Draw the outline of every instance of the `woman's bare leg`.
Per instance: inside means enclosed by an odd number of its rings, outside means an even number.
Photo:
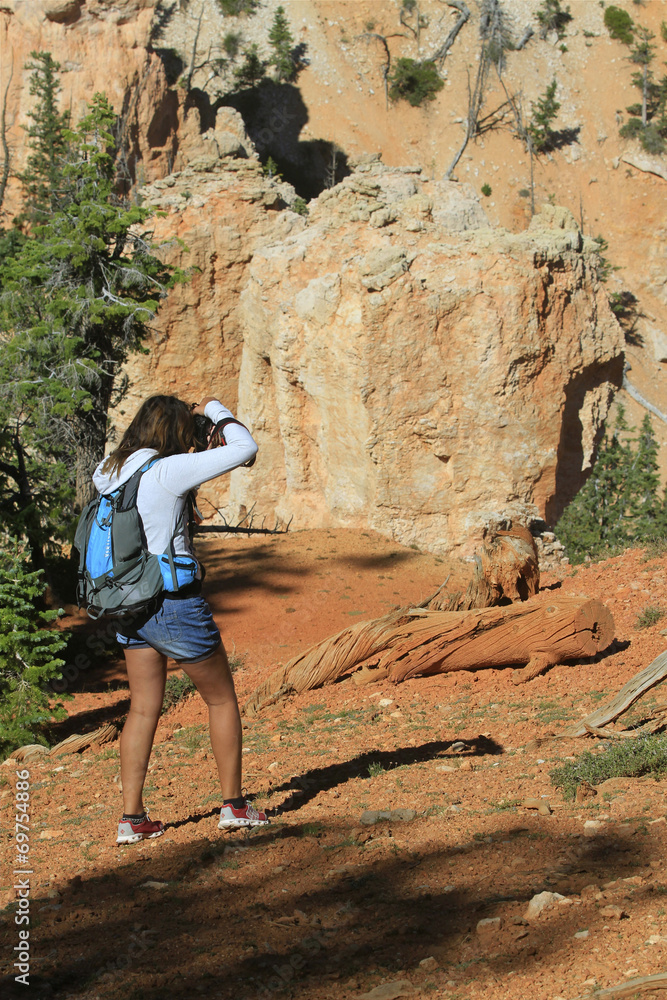
[[[180,664],[194,683],[208,707],[211,744],[216,761],[223,799],[239,798],[242,793],[242,728],[233,680],[225,650],[222,644],[209,658],[193,664]]]
[[[162,708],[165,687],[167,657],[151,648],[125,649],[125,655],[131,698],[131,707],[121,736],[120,747],[122,788],[125,814],[138,815],[144,812],[142,793],[155,733]]]

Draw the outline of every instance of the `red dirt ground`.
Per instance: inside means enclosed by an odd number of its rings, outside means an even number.
[[[146,794],[154,815],[170,824],[165,837],[121,850],[113,844],[120,807],[117,744],[30,765],[32,803],[31,996],[103,1000],[192,996],[245,1000],[272,995],[311,1000],[395,997],[567,1000],[665,969],[667,882],[664,786],[652,779],[613,779],[585,803],[565,802],[548,775],[563,759],[600,746],[594,740],[558,741],[531,752],[526,745],[589,713],[664,649],[663,622],[637,631],[637,617],[648,606],[666,610],[667,557],[632,551],[602,563],[543,576],[542,589],[598,597],[610,606],[616,623],[616,651],[589,662],[561,665],[522,687],[512,685],[510,669],[463,673],[359,687],[350,679],[267,710],[245,726],[245,783],[259,805],[274,811],[273,825],[250,834],[220,834],[215,823],[219,803],[202,702],[195,695],[166,712],[159,728]],[[350,623],[428,598],[451,571],[450,589],[466,570],[373,534],[338,530],[297,532],[258,540],[234,538],[200,545],[208,570],[206,589],[228,649],[242,661],[235,674],[240,702],[277,664]],[[89,730],[128,711],[122,663],[107,660],[79,673],[58,737]],[[8,867],[2,890],[6,907],[0,915],[5,957],[16,943],[15,898]],[[523,917],[530,898],[547,889],[566,897],[529,922]],[[14,763],[0,769],[0,800],[13,824]],[[414,809],[415,818],[361,825],[364,810]],[[554,812],[545,816],[521,805],[526,798],[546,796]],[[636,719],[664,695],[656,688],[633,712]],[[5,828],[8,863],[12,834]],[[499,925],[478,921],[499,916]]]

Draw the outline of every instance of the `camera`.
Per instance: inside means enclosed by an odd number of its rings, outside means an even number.
[[[214,448],[224,446],[226,442],[223,435],[224,425],[224,421],[216,426],[207,416],[200,414],[194,414],[194,446],[196,452],[202,452]],[[244,462],[244,467],[249,468],[253,466],[255,462],[255,456],[245,464]],[[228,422],[238,422],[229,420]]]

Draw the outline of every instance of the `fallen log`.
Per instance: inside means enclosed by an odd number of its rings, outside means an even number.
[[[80,752],[93,746],[99,747],[108,742],[112,742],[118,738],[120,730],[117,724],[113,722],[105,724],[96,730],[86,734],[75,734],[60,742],[51,748],[38,744],[29,744],[14,750],[7,759],[26,763],[49,756]]]
[[[334,682],[354,669],[373,666],[395,684],[414,676],[461,670],[524,664],[523,669],[514,671],[515,684],[529,680],[557,663],[593,655],[608,646],[615,634],[612,613],[600,601],[574,597],[561,597],[550,601],[532,600],[517,605],[479,609],[465,612],[435,611],[421,608],[401,609],[374,620],[358,623],[312,647],[272,673],[269,678],[252,693],[245,706],[245,713],[251,716],[283,698]]]

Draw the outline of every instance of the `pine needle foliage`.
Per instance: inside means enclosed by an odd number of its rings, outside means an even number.
[[[60,678],[64,661],[58,654],[67,646],[67,637],[57,629],[46,627],[58,616],[59,612],[38,610],[37,604],[43,596],[44,586],[37,571],[30,571],[21,556],[4,553],[0,558],[0,755],[5,756],[18,746],[38,742],[46,746],[45,732],[52,721],[63,718],[66,714],[61,704],[50,705],[49,700],[53,693],[46,686],[52,680]]]
[[[115,192],[114,139],[116,116],[105,95],[96,94],[77,128],[63,132],[64,151],[58,160],[58,187],[44,215],[23,238],[0,240],[0,510],[7,533],[28,540],[35,568],[41,567],[45,543],[66,534],[74,515],[73,496],[82,504],[90,497],[92,471],[104,454],[109,407],[122,395],[121,367],[131,351],[137,350],[168,289],[187,275],[162,261],[144,224],[153,210],[118,198]]]
[[[667,497],[659,497],[658,449],[649,415],[645,416],[638,434],[633,437],[634,430],[627,426],[622,408],[620,407],[615,430],[603,440],[593,469],[585,484],[563,513],[555,529],[567,552],[572,564],[582,563],[586,558],[599,559],[621,551],[627,547],[640,545],[667,534]]]
[[[632,83],[640,92],[641,100],[625,108],[631,118],[618,129],[621,137],[638,139],[646,151],[657,156],[665,151],[667,136],[667,76],[663,75],[661,80],[657,80],[652,68],[655,57],[654,34],[644,27],[635,25],[632,46],[629,57],[631,62],[640,67],[639,71],[632,74]]]
[[[260,58],[257,44],[253,43],[243,53],[243,63],[233,71],[234,83],[236,89],[254,88],[266,78],[266,69],[267,63]]]

